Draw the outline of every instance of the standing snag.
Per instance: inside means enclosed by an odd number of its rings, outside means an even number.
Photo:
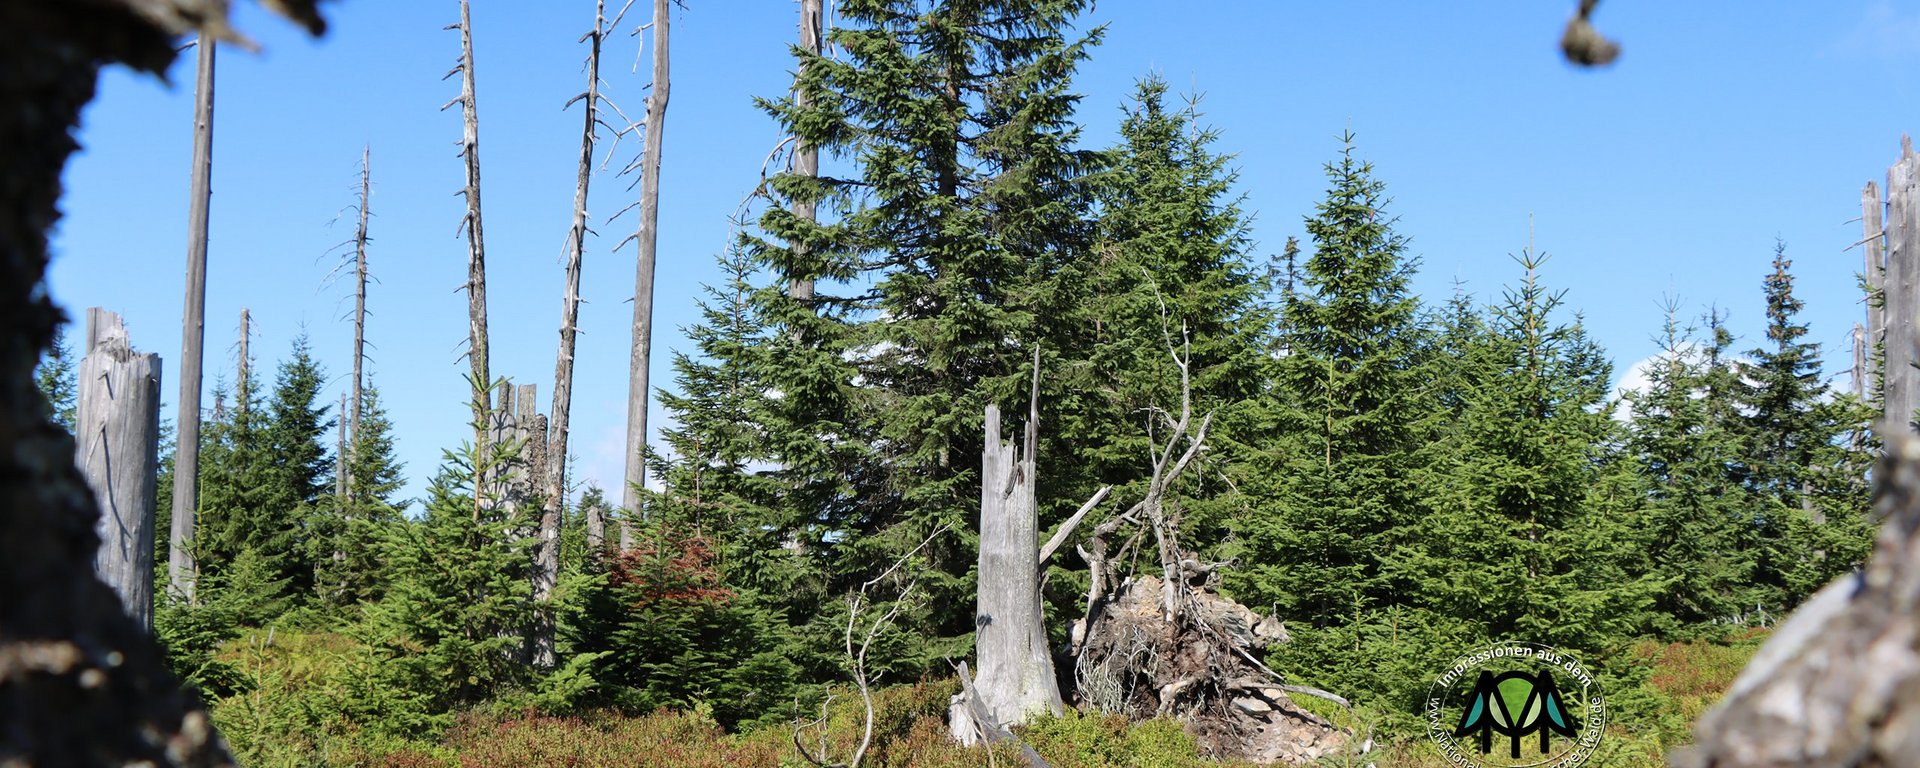
[[[1031,406],[1021,444],[1001,440],[1000,411],[993,403],[985,408],[985,445],[982,456],[978,589],[974,636],[980,672],[949,710],[952,729],[957,739],[967,745],[998,727],[1022,724],[1041,714],[1061,715],[1064,711],[1047,638],[1039,588],[1040,570],[1035,468],[1038,433],[1037,403]],[[980,723],[967,699],[976,697],[989,720]]]
[[[456,103],[462,106],[463,132],[461,156],[464,162],[466,184],[463,191],[466,207],[461,226],[466,232],[469,252],[468,275],[465,287],[468,298],[469,320],[468,356],[471,368],[472,416],[475,432],[475,454],[483,463],[488,454],[488,398],[492,383],[489,367],[489,358],[484,241],[481,211],[481,191],[475,78],[469,4],[466,0],[460,0],[461,20],[448,28],[460,31],[462,51],[459,63],[447,76],[461,74],[461,95],[442,106],[443,110]],[[479,519],[481,503],[476,493],[475,520]]]
[[[157,479],[161,362],[157,354],[134,352],[119,314],[92,307],[88,312],[87,348],[79,369],[75,430],[76,446],[75,459],[91,485],[102,512],[97,529],[101,539],[96,562],[97,573],[119,595],[129,616],[150,631],[153,617],[154,547]]]
[[[669,62],[670,0],[654,0],[652,74],[651,91],[646,103],[644,146],[639,166],[641,192],[636,233],[632,236],[637,250],[630,361],[625,466],[622,507],[626,515],[636,514],[640,507],[640,495],[645,482],[650,358],[654,276],[656,259],[659,188],[664,121],[670,91]],[[629,537],[623,527],[622,548],[627,548]]]
[[[594,25],[585,38],[589,44],[586,91],[575,99],[584,103],[584,116],[572,218],[568,237],[566,275],[556,364],[546,466],[541,467],[544,496],[535,551],[534,597],[538,614],[534,653],[535,663],[545,668],[553,664],[555,642],[550,598],[558,579],[560,538],[566,490],[566,470],[584,239],[587,233],[587,207],[592,168],[592,158],[599,124],[599,60],[606,22],[604,0],[596,0]],[[604,527],[597,536],[590,532],[588,551],[597,557],[604,542]]]
[[[190,543],[194,540],[198,498],[202,374],[208,226],[211,190],[210,186],[215,52],[218,44],[203,34],[198,45],[194,139],[189,216],[189,239],[183,321],[180,388],[177,418],[174,483],[169,556],[169,588],[173,594],[189,601],[194,600],[196,567]]]

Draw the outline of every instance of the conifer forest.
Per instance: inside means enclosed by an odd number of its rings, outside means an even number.
[[[1866,129],[1876,153],[1825,176],[1687,176],[1702,210],[1645,215],[1685,222],[1687,246],[1648,242],[1633,198],[1668,194],[1630,152],[1612,161],[1621,181],[1569,176],[1583,140],[1402,170],[1392,121],[1446,130],[1531,120],[1528,102],[1383,107],[1343,118],[1299,104],[1267,104],[1258,123],[1226,95],[1283,71],[1188,76],[1210,45],[1182,25],[1291,24],[1385,70],[1331,60],[1283,73],[1351,93],[1426,66],[1371,38],[1400,12],[1290,4],[1019,0],[442,0],[407,4],[178,0],[11,0],[0,5],[0,224],[0,578],[0,765],[891,767],[1002,766],[1915,766],[1920,734],[1920,446],[1911,439],[1920,409],[1920,162],[1909,142],[1920,8],[1873,2],[1858,38],[1892,91]],[[1562,0],[1536,22],[1432,39],[1488,68],[1535,71],[1596,119],[1661,123],[1659,141],[1706,149],[1724,129],[1684,115],[1610,114],[1618,79],[1682,65],[1648,23],[1712,30],[1694,11],[1631,0]],[[281,62],[377,32],[385,77],[272,83]],[[108,199],[161,210],[185,235],[146,233],[138,253],[100,253],[121,212]],[[126,147],[168,145],[156,163],[113,153],[137,98],[171,106]],[[1478,176],[1529,187],[1504,210],[1465,211]],[[1734,187],[1791,202],[1733,217],[1704,199]],[[1644,255],[1583,245],[1581,210]],[[565,137],[533,146],[521,126],[563,118]],[[723,97],[753,117],[719,125],[699,105]],[[1817,233],[1776,212],[1813,201]],[[1750,13],[1846,15],[1865,3]],[[1717,88],[1754,88],[1742,63]],[[527,60],[572,78],[555,91]],[[387,125],[430,137],[425,154]]]

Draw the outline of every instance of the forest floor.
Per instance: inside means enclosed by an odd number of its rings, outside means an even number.
[[[229,643],[221,656],[239,672],[247,690],[213,702],[213,715],[245,766],[339,765],[396,768],[517,768],[534,765],[683,768],[782,768],[807,765],[794,747],[794,726],[776,724],[729,733],[699,708],[634,717],[604,712],[544,714],[527,701],[504,701],[462,715],[434,740],[373,738],[342,722],[336,702],[339,665],[354,665],[353,640],[330,633],[280,632],[267,652],[262,630]],[[1612,768],[1652,768],[1665,765],[1664,754],[1687,740],[1691,723],[1718,700],[1765,638],[1765,632],[1751,631],[1724,640],[1675,643],[1640,641],[1630,649],[1645,677],[1633,690],[1610,692],[1610,699],[1627,717],[1616,718],[1590,765]],[[1128,725],[1123,718],[1071,713],[1027,727],[1021,737],[1057,768],[1192,768],[1239,765],[1199,759],[1195,741],[1174,722],[1163,720]],[[1025,765],[1016,752],[1004,747],[992,756],[959,747],[948,736],[944,720],[952,679],[889,687],[877,692],[873,738],[864,765],[874,768],[933,768]],[[1329,757],[1319,765],[1439,768],[1448,764],[1418,733],[1391,734],[1390,718],[1364,709],[1348,712],[1321,700],[1301,697],[1307,708],[1380,743],[1369,756]],[[825,728],[802,731],[809,750],[844,762],[858,745],[863,717],[858,697],[843,693],[832,700]]]

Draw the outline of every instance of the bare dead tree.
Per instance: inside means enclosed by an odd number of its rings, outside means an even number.
[[[1020,446],[1001,441],[1000,409],[993,403],[985,408],[975,646],[980,669],[977,679],[963,681],[964,689],[950,705],[950,729],[958,741],[970,745],[982,738],[997,740],[1007,726],[1021,724],[1040,714],[1060,714],[1064,711],[1046,632],[1039,585],[1045,562],[1084,517],[1111,489],[1103,488],[1043,545],[1039,542],[1037,488],[1039,349],[1035,347],[1029,395],[1029,412]]]
[[[584,111],[573,212],[568,238],[566,273],[550,421],[548,464],[541,469],[545,491],[535,552],[533,593],[538,614],[534,654],[536,664],[551,665],[554,657],[554,626],[549,602],[558,578],[560,539],[566,490],[566,468],[584,240],[588,232],[587,210],[595,144],[601,121],[599,117],[599,69],[602,44],[607,23],[604,0],[596,0],[593,26],[581,39],[589,44],[586,90],[567,103],[582,102]],[[604,529],[598,538],[589,542],[590,556],[597,556],[604,543]]]
[[[1887,267],[1885,256],[1885,233],[1883,229],[1884,206],[1877,184],[1869,180],[1862,191],[1863,238],[1859,244],[1863,246],[1863,277],[1866,291],[1867,319],[1864,342],[1868,352],[1870,367],[1882,360],[1876,351],[1885,340],[1886,326],[1886,297],[1884,291]],[[1863,376],[1859,388],[1862,394],[1881,392],[1885,382],[1867,385]],[[1879,376],[1880,372],[1875,367],[1869,375]]]
[[[871,744],[875,720],[872,692],[874,676],[869,666],[869,657],[873,644],[886,629],[892,626],[900,611],[914,596],[918,583],[910,567],[915,557],[936,539],[951,530],[943,523],[929,533],[916,547],[904,554],[880,574],[865,582],[848,596],[849,612],[843,635],[843,645],[850,676],[863,702],[864,712],[862,739],[848,760],[842,763],[831,759],[823,739],[817,752],[809,750],[801,741],[803,732],[810,727],[826,728],[826,717],[815,723],[796,727],[792,736],[795,747],[806,760],[822,768],[859,768]],[[890,581],[900,584],[898,594],[877,617],[869,615],[876,606],[873,591]]]
[[[250,388],[245,397],[236,397],[236,411],[242,414],[248,413],[251,408],[251,371],[250,344],[251,330],[250,309],[243,307],[241,311],[239,331],[237,368],[238,379],[236,385]]]
[[[364,146],[358,211],[358,224],[354,240],[355,252],[355,276],[356,280],[354,326],[354,348],[352,368],[351,405],[347,445],[349,451],[357,450],[364,396],[365,323],[368,276],[367,252],[370,196],[370,145]],[[358,457],[350,453],[342,453],[341,461],[351,465]],[[352,491],[350,483],[342,494],[350,496]]]
[[[103,513],[99,522],[100,545],[96,559],[96,572],[120,597],[129,616],[150,631],[153,620],[153,547],[158,459],[158,421],[162,364],[157,354],[134,352],[120,315],[97,308],[87,310],[87,346],[79,370],[75,414],[76,462],[83,468]]]
[[[338,449],[337,449],[335,503],[343,505],[349,491],[349,468],[347,458],[349,454],[349,426],[344,419],[337,424]],[[348,393],[342,392],[340,403],[341,413],[348,409]],[[337,549],[333,554],[335,561],[344,560],[344,553]]]
[[[799,46],[806,55],[801,57],[796,70],[795,105],[803,110],[812,105],[811,93],[800,85],[809,67],[809,56],[819,56],[823,50],[824,13],[823,0],[800,0]],[[808,178],[817,178],[819,170],[819,151],[817,146],[805,141],[796,141],[793,159],[793,173]],[[815,283],[810,275],[794,275],[789,284],[789,294],[795,300],[805,302],[814,298]],[[817,222],[817,202],[810,196],[803,195],[794,199],[791,204],[794,215],[809,222]],[[792,244],[797,256],[803,254],[810,248],[806,242]]]
[[[606,534],[607,512],[603,504],[596,501],[585,506],[585,532],[587,547],[590,553],[599,553],[604,551],[607,545]]]
[[[1915,154],[1908,137],[1903,136],[1901,157],[1887,171],[1886,216],[1883,224],[1886,267],[1882,286],[1884,298],[1884,361],[1882,367],[1883,420],[1890,425],[1906,425],[1913,430],[1916,411],[1920,411],[1920,373],[1915,367],[1920,361],[1920,331],[1916,331],[1916,315],[1920,315],[1920,189],[1920,157]]]
[[[489,393],[492,386],[489,364],[485,260],[482,218],[477,106],[469,2],[460,0],[460,22],[447,28],[459,30],[462,49],[459,62],[446,76],[461,75],[461,94],[441,107],[442,111],[456,103],[462,106],[463,132],[461,155],[464,161],[466,183],[463,192],[467,207],[460,226],[467,236],[469,254],[467,291],[470,324],[467,355],[471,366],[472,414],[475,427],[475,454],[484,466],[476,467],[476,474],[484,474],[487,455]],[[474,516],[477,522],[482,509],[480,494],[476,494]]]
[[[645,139],[639,166],[641,191],[638,206],[638,225],[633,238],[637,249],[630,363],[625,465],[622,505],[627,514],[637,513],[645,480],[650,362],[654,277],[656,259],[660,169],[665,116],[670,90],[669,56],[670,0],[654,0],[652,27],[652,77],[644,121]]]
[[[190,542],[194,539],[198,504],[198,488],[204,324],[214,94],[214,68],[217,43],[203,36],[197,47],[195,121],[189,216],[189,238],[183,323],[180,390],[177,416],[173,504],[169,545],[169,590],[181,599],[194,600],[196,567]]]

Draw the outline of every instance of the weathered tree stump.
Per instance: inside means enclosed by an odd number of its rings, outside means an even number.
[[[1035,465],[1038,429],[1037,408],[1031,409],[1021,446],[1001,439],[1000,413],[997,404],[985,407],[985,444],[982,457],[980,538],[975,643],[980,672],[949,709],[952,732],[959,741],[969,745],[1002,726],[1022,724],[1041,714],[1064,714],[1045,628],[1039,589],[1040,568]],[[990,717],[982,723],[976,710],[982,711]],[[966,700],[977,696],[977,707]]]
[[[96,573],[118,594],[129,616],[150,631],[153,617],[154,554],[161,362],[157,354],[133,352],[120,315],[93,307],[87,313],[87,347],[79,368],[75,432],[76,444],[75,461],[85,475],[102,512],[96,529],[101,541],[95,561]]]

